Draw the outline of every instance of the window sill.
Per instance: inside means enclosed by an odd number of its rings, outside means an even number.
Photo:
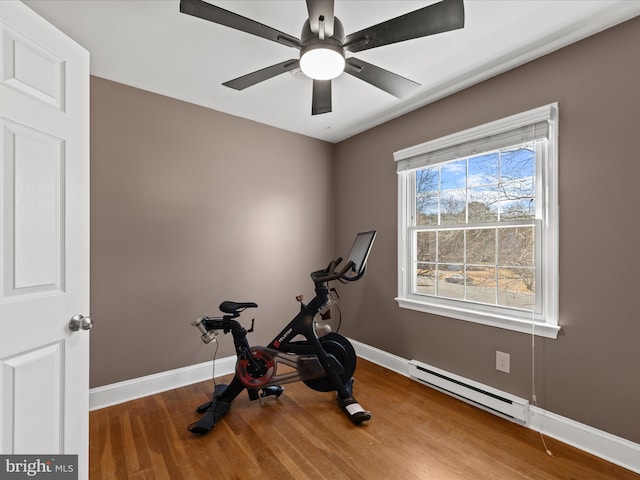
[[[506,316],[500,316],[493,314],[487,314],[473,310],[450,306],[426,304],[427,303],[406,298],[395,298],[396,302],[402,308],[443,316],[518,332],[531,335],[533,331],[537,336],[556,339],[561,328],[560,326],[537,322]]]

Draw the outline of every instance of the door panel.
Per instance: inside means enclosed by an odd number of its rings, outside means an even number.
[[[4,432],[1,447],[2,452],[20,452],[26,454],[40,454],[47,452],[61,453],[60,437],[59,433],[62,429],[62,405],[64,389],[62,383],[61,372],[63,345],[55,342],[6,359],[0,362],[0,384],[2,388],[2,417],[0,421],[0,431]],[[33,392],[47,392],[47,401],[43,402],[43,396]]]
[[[64,109],[62,92],[64,92],[64,65],[62,60],[35,42],[5,25],[0,38],[3,53],[2,74],[1,79],[4,84],[36,99],[60,109]]]
[[[62,173],[64,169],[63,149],[64,143],[61,139],[1,118],[0,127],[4,136],[5,151],[3,157],[1,176],[4,180],[4,238],[2,255],[5,268],[4,288],[0,296],[26,295],[38,293],[64,290],[64,264],[62,260],[62,235],[64,231],[62,205],[64,196]]]

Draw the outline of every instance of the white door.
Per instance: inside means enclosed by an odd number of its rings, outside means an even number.
[[[20,2],[0,0],[0,454],[78,454],[79,479],[88,478],[88,373],[89,333],[81,328],[74,332],[69,327],[70,318],[76,314],[89,315],[89,53]]]

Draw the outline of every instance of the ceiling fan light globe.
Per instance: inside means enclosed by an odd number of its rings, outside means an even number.
[[[309,77],[316,80],[329,80],[338,77],[344,71],[345,65],[345,59],[343,53],[335,49],[322,47],[308,49],[303,52],[300,61],[300,67],[303,73]]]

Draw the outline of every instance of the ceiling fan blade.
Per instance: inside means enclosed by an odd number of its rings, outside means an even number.
[[[443,1],[386,21],[347,36],[344,45],[345,49],[352,52],[357,52],[381,46],[440,33],[464,27],[464,7],[463,0],[443,0]]]
[[[267,39],[284,45],[300,49],[301,44],[299,39],[250,19],[221,8],[201,0],[180,0],[180,12],[235,29]]]
[[[319,33],[320,27],[320,19],[322,18],[324,25],[324,36],[328,38],[333,36],[334,28],[334,0],[306,0],[309,16],[310,28],[313,33]]]
[[[313,80],[312,110],[312,115],[328,113],[332,111],[331,86],[331,80]]]
[[[401,76],[376,66],[352,57],[347,59],[344,71],[398,98],[405,98],[419,87],[420,84]]]
[[[299,59],[292,59],[262,69],[223,83],[223,85],[237,90],[242,90],[261,82],[269,79],[298,67],[299,63]]]

